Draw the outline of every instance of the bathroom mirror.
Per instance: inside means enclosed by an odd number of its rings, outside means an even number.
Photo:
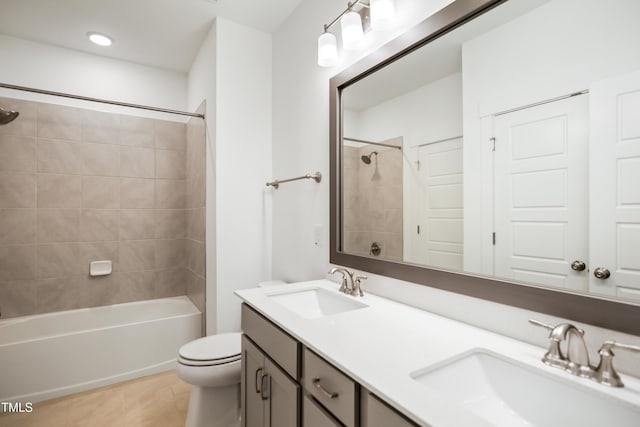
[[[640,313],[640,42],[640,29],[633,18],[640,15],[640,3],[633,1],[519,0],[497,1],[457,0],[413,29],[333,78],[331,84],[332,262],[453,291],[639,334],[640,328],[628,320]]]

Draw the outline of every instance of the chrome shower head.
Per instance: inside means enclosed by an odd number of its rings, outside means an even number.
[[[368,155],[365,155],[361,156],[361,160],[366,164],[371,164],[371,158],[374,154],[375,155],[377,156],[378,154],[375,150]]]
[[[12,110],[8,111],[1,108],[0,109],[0,125],[4,125],[9,123],[17,118],[19,114],[19,112],[13,111]]]

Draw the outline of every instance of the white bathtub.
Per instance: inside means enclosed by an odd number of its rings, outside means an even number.
[[[36,402],[174,368],[177,351],[181,345],[201,336],[202,315],[186,296],[161,299],[14,318],[0,321],[0,401]]]

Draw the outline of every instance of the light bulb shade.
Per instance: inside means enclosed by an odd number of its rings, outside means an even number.
[[[325,32],[319,36],[318,41],[318,65],[323,67],[327,67],[336,66],[338,57],[337,45],[337,41],[335,35],[329,32]]]
[[[358,48],[360,43],[364,37],[362,22],[360,15],[354,11],[350,11],[344,15],[341,20],[341,28],[343,48],[347,50],[353,50]]]
[[[388,29],[391,25],[392,19],[395,13],[394,0],[370,0],[370,7],[371,25],[374,30],[383,30]]]

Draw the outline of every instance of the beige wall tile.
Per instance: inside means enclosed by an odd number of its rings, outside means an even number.
[[[33,173],[36,169],[35,142],[35,138],[9,134],[0,134],[0,172],[14,172]]]
[[[186,211],[181,209],[177,210],[157,210],[155,216],[155,237],[158,238],[174,239],[183,238],[186,236]]]
[[[82,110],[77,108],[50,104],[39,103],[37,110],[37,137],[80,141],[81,137],[81,132]]]
[[[120,227],[119,236],[120,240],[136,240],[153,239],[155,236],[155,210],[120,210]]]
[[[36,228],[37,232],[37,239],[38,243],[75,242],[79,240],[80,214],[80,209],[38,209],[36,217],[37,224]]]
[[[184,266],[185,256],[185,247],[186,241],[183,239],[160,239],[155,241],[155,268],[161,268],[180,267]]]
[[[0,244],[35,243],[35,209],[0,209]]]
[[[185,179],[186,163],[184,151],[164,150],[156,150],[156,177],[166,179]]]
[[[199,277],[187,269],[186,274],[186,293],[189,298],[200,311],[204,313],[205,307],[205,282],[204,278]]]
[[[107,305],[116,302],[117,295],[119,291],[119,284],[114,281],[113,275],[92,277],[87,275],[84,275],[79,278],[79,282],[82,290],[81,295],[83,296],[82,307],[91,307]]]
[[[203,241],[205,240],[205,220],[206,222],[205,213],[206,215],[205,208],[199,208],[195,209],[189,209],[187,212],[187,238],[194,240]]]
[[[173,269],[159,270],[155,272],[154,285],[154,298],[161,298],[173,296],[184,295],[186,290],[185,283],[185,271],[182,267]]]
[[[47,278],[59,278],[76,275],[83,273],[79,267],[78,256],[78,244],[66,243],[60,244],[46,244],[37,246],[37,277],[42,279]]]
[[[8,134],[35,137],[36,133],[36,117],[37,103],[29,101],[20,100],[12,98],[0,97],[0,104],[4,109],[9,110],[18,111],[19,115],[15,120],[8,124],[0,126],[0,134]]]
[[[84,176],[82,179],[82,208],[110,209],[116,209],[120,208],[120,178],[89,176]]]
[[[0,310],[2,319],[31,314],[35,312],[35,280],[18,280],[16,281],[0,282]]]
[[[155,179],[121,178],[120,183],[120,201],[122,209],[130,209],[153,208],[155,207]]]
[[[116,114],[102,112],[90,110],[82,110],[82,140],[86,142],[90,142],[110,144],[118,144],[120,137],[120,116]]]
[[[201,276],[205,276],[205,248],[204,243],[192,240],[186,240],[186,267],[190,270],[197,275]]]
[[[158,179],[156,182],[156,200],[155,207],[158,209],[181,209],[185,207],[186,201],[186,184],[184,180],[168,180]]]
[[[120,172],[120,151],[119,146],[103,144],[83,143],[79,145],[80,150],[79,152],[82,163],[83,174],[90,175],[115,176],[119,176]]]
[[[119,241],[119,248],[120,270],[124,272],[149,270],[154,268],[155,260],[155,240],[132,240],[130,241]]]
[[[156,146],[157,149],[164,149],[185,151],[186,147],[186,125],[182,123],[167,121],[157,120],[155,124]]]
[[[154,297],[154,276],[155,274],[153,270],[148,271],[128,272],[119,272],[113,274],[113,281],[118,285],[118,293],[115,301],[119,303],[151,299]]]
[[[0,208],[30,208],[35,207],[36,181],[34,174],[22,174],[0,173]]]
[[[71,277],[54,278],[38,280],[35,291],[36,295],[36,312],[41,313],[58,311],[86,307],[87,293],[87,288],[80,284],[81,276],[69,276]]]
[[[186,199],[187,208],[197,208],[205,206],[205,186],[204,175],[200,176],[197,176],[192,179],[188,180],[186,184],[186,188],[187,200]]]
[[[87,209],[81,211],[80,222],[79,241],[85,242],[106,241],[117,241],[119,232],[119,212],[116,210],[105,210]]]
[[[60,175],[38,174],[37,181],[37,208],[81,208],[81,177],[70,175]]]
[[[120,176],[125,177],[154,178],[155,176],[155,150],[152,149],[142,148],[120,147]]]
[[[112,271],[115,272],[119,270],[119,245],[117,241],[111,242],[97,242],[81,243],[77,244],[78,258],[78,267],[79,271],[87,276],[89,275],[90,267],[90,263],[94,261],[101,261],[108,260],[112,261]]]
[[[7,281],[23,279],[32,279],[36,277],[36,245],[7,245],[5,246],[0,246],[0,281]]]
[[[83,164],[80,151],[81,145],[76,142],[68,141],[37,138],[37,166],[38,172],[45,173],[68,174],[81,174],[83,171]]]
[[[155,121],[151,119],[124,115],[120,115],[120,144],[127,146],[131,146],[155,148]]]

